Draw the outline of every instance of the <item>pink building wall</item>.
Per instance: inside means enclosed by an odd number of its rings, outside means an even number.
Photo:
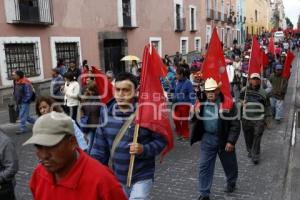
[[[0,2],[0,37],[40,37],[44,74],[44,78],[49,78],[52,67],[56,64],[52,62],[51,54],[50,37],[58,36],[67,37],[80,37],[82,58],[88,60],[89,64],[100,66],[103,61],[99,55],[102,53],[99,44],[99,33],[108,32],[118,32],[127,35],[128,43],[128,54],[134,54],[141,58],[144,45],[148,43],[150,37],[161,37],[162,43],[162,56],[166,54],[172,55],[180,49],[180,37],[188,37],[188,51],[195,51],[195,37],[201,37],[201,48],[204,49],[206,43],[205,39],[206,35],[206,25],[210,23],[206,18],[206,0],[182,0],[183,6],[183,15],[186,19],[186,30],[182,32],[175,32],[174,27],[174,2],[179,0],[136,0],[136,8],[137,28],[125,30],[118,27],[118,7],[117,0],[91,0],[87,1],[83,0],[53,0],[53,4],[54,24],[49,26],[8,24],[6,21],[4,1]],[[189,6],[192,5],[196,7],[196,32],[191,32],[189,24]],[[0,86],[3,85],[1,81]]]

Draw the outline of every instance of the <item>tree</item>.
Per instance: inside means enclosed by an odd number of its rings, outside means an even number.
[[[293,29],[293,25],[294,26],[290,19],[287,17],[284,19],[286,20],[287,28]]]

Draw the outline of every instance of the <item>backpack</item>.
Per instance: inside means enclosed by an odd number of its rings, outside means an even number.
[[[33,102],[36,100],[36,93],[34,88],[32,84],[31,83],[32,93],[30,101]]]

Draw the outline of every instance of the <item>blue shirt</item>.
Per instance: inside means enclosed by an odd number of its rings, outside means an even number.
[[[196,99],[196,98],[191,81],[185,78],[181,80],[179,80],[177,81],[175,89],[174,98],[175,102],[180,103],[189,103],[194,104]]]
[[[206,101],[204,106],[203,109],[203,121],[204,129],[206,133],[217,134],[218,134],[218,132],[219,110],[220,100],[219,97],[215,103],[213,103]]]

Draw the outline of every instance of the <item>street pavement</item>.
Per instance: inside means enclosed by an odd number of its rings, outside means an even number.
[[[272,123],[272,129],[266,129],[262,138],[261,157],[261,162],[256,167],[247,156],[243,134],[241,133],[239,140],[236,147],[239,170],[239,177],[237,185],[237,190],[231,194],[227,194],[223,191],[225,184],[225,176],[219,160],[217,159],[211,196],[212,200],[278,200],[284,199],[282,196],[285,189],[289,157],[290,132],[294,115],[295,83],[297,76],[293,73],[290,80],[288,91],[285,101],[285,118],[281,124]],[[196,200],[198,196],[198,171],[200,144],[198,143],[191,147],[188,142],[180,141],[176,141],[174,149],[164,159],[162,163],[157,162],[154,187],[151,196],[151,200]],[[17,197],[21,200],[28,200],[32,199],[28,185],[30,177],[34,168],[38,162],[35,153],[33,146],[22,146],[22,143],[31,136],[31,133],[16,136],[15,132],[18,128],[18,124],[8,124],[9,119],[7,111],[0,111],[0,126],[13,140],[16,144],[20,168],[16,178],[17,183],[16,188]],[[297,67],[293,67],[294,72]]]

